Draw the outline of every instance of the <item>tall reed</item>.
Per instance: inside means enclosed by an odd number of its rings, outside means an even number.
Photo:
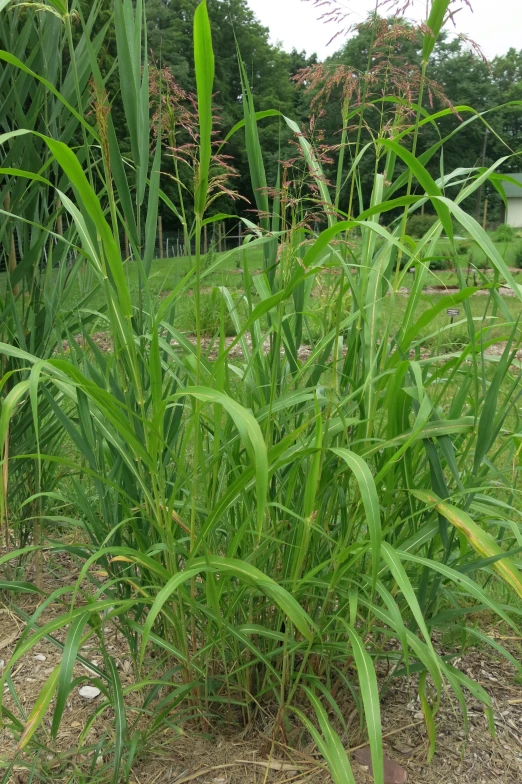
[[[44,519],[58,504],[69,512],[53,518],[85,532],[80,543],[47,543],[50,552],[67,552],[81,564],[79,580],[46,596],[43,607],[59,600],[65,612],[43,623],[41,607],[27,626],[1,679],[1,687],[22,657],[44,638],[62,647],[62,657],[26,722],[6,713],[22,749],[31,744],[54,695],[51,734],[56,737],[73,681],[74,665],[85,642],[97,636],[104,659],[94,678],[104,695],[91,721],[113,708],[115,733],[108,761],[114,777],[128,777],[136,753],[164,722],[193,721],[207,729],[224,716],[251,723],[263,710],[274,709],[277,729],[300,720],[316,743],[338,784],[354,781],[342,734],[345,721],[334,696],[346,688],[365,719],[376,782],[383,782],[380,692],[391,678],[419,672],[418,688],[429,737],[429,760],[435,751],[435,720],[445,683],[455,692],[467,727],[466,689],[481,701],[493,721],[489,694],[434,649],[433,634],[488,609],[516,629],[510,610],[492,598],[481,576],[501,578],[522,597],[522,580],[515,558],[522,545],[513,466],[518,470],[519,326],[497,289],[501,279],[520,301],[522,292],[487,234],[459,205],[497,171],[451,172],[435,181],[405,141],[424,121],[390,139],[383,135],[375,142],[386,155],[386,176],[377,170],[371,200],[356,217],[342,213],[312,144],[292,119],[282,118],[295,134],[323,214],[324,229],[315,235],[304,220],[305,206],[268,189],[256,122],[277,112],[258,114],[241,61],[244,119],[228,134],[243,132],[262,225],[252,226],[242,254],[263,248],[264,269],[253,276],[244,264],[242,308],[226,285],[217,288],[221,325],[215,336],[216,357],[204,346],[200,317],[201,289],[215,268],[203,264],[201,238],[207,215],[212,146],[213,52],[206,2],[199,3],[193,20],[199,125],[199,163],[194,196],[194,224],[186,229],[196,249],[189,271],[159,305],[152,297],[149,282],[160,187],[160,132],[150,160],[144,0],[114,0],[119,69],[133,155],[121,154],[110,114],[90,133],[103,184],[98,196],[80,158],[61,140],[39,135],[60,175],[56,195],[67,214],[78,255],[88,263],[104,299],[103,316],[113,343],[110,354],[100,352],[83,317],[75,327],[84,335],[68,352],[37,354],[31,346],[2,342],[2,353],[18,367],[15,375],[6,372],[0,419],[0,443],[7,444],[9,428],[32,422],[36,441],[29,458],[39,468],[58,463],[67,475],[48,488],[43,477],[30,499],[41,504]],[[469,304],[477,289],[469,286],[421,311],[422,286],[443,230],[454,253],[453,220],[475,240],[495,268],[495,281],[482,283],[489,291],[488,307],[501,319],[506,347],[498,362],[484,351],[496,338],[490,320],[477,321]],[[124,634],[133,658],[137,685],[123,688],[104,633],[110,623]],[[314,328],[314,287],[328,276],[336,298],[332,317],[318,334]],[[430,202],[439,219],[420,241],[406,236],[401,213],[411,214]],[[193,290],[197,330],[193,341],[173,325],[173,305]],[[134,303],[117,239],[124,226],[140,273],[140,299]],[[54,187],[47,175],[4,166],[2,176],[35,187]],[[394,328],[393,309],[410,268],[416,269],[403,324]],[[437,351],[437,343],[457,327],[469,336],[462,350]],[[435,0],[426,49],[440,30],[448,2]],[[452,327],[437,327],[439,313],[461,303],[466,316]],[[32,129],[12,129],[0,137],[4,150],[36,134]],[[125,710],[129,698],[137,689],[149,729]],[[53,439],[70,444],[72,457],[61,458]],[[1,557],[4,564],[32,550],[32,545]],[[393,664],[385,679],[376,677],[383,659]],[[227,343],[224,322],[229,315],[236,335]],[[100,94],[104,86],[93,58],[90,63]],[[37,590],[21,580],[10,585],[12,591]],[[4,484],[1,508],[8,506],[11,489]],[[406,174],[394,174],[397,159],[406,164]],[[394,210],[400,216],[386,226],[383,218]],[[67,628],[65,644],[53,635]],[[458,195],[447,196],[450,181]]]

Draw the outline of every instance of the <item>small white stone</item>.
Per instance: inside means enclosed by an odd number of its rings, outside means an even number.
[[[100,690],[96,687],[90,686],[84,686],[79,689],[79,695],[83,698],[87,700],[93,700],[97,698],[100,694]]]
[[[4,669],[5,665],[5,662],[2,658],[0,661],[0,669]]]
[[[45,662],[47,658],[46,656],[40,653],[34,656],[34,659],[39,662]]]

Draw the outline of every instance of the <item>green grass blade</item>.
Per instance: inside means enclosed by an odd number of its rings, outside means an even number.
[[[420,676],[418,689],[422,712],[424,716],[429,742],[429,747],[427,760],[427,764],[430,764],[435,753],[436,741],[436,729],[435,725],[434,714],[429,703],[426,692],[426,681],[427,673],[425,672]]]
[[[74,668],[82,639],[83,630],[88,619],[88,614],[86,613],[76,618],[71,624],[65,643],[60,668],[60,674],[51,730],[52,737],[56,738],[60,725],[70,691],[73,675]]]
[[[194,17],[194,56],[196,77],[200,139],[199,168],[195,204],[196,211],[201,217],[205,211],[209,180],[209,174],[212,151],[212,100],[214,80],[214,57],[211,31],[206,0],[202,0],[197,7]]]
[[[426,625],[425,620],[412,585],[400,560],[402,553],[395,551],[387,542],[383,542],[381,546],[382,556],[389,568],[394,578],[402,592],[423,635],[427,645],[435,659],[435,652],[432,645],[431,638]]]
[[[257,208],[260,214],[260,224],[267,232],[269,229],[269,203],[267,191],[267,181],[257,123],[264,116],[271,116],[271,114],[261,113],[256,113],[252,94],[246,71],[239,48],[237,48],[243,103],[244,120],[237,124],[228,135],[227,139],[243,126],[245,130],[245,140],[251,181]]]
[[[373,476],[365,460],[350,450],[343,448],[331,448],[332,452],[341,458],[353,472],[358,484],[366,515],[366,520],[372,546],[372,590],[375,590],[381,555],[381,523],[380,508],[377,490]]]
[[[440,562],[400,550],[396,550],[398,557],[427,567],[441,574],[462,588],[480,603],[485,605],[491,609],[494,613],[500,617],[513,629],[518,632],[518,627],[509,616],[496,601],[494,601],[486,591],[474,581],[466,575]]]
[[[284,611],[288,617],[306,639],[310,640],[314,637],[311,628],[313,624],[311,619],[290,593],[258,569],[243,561],[217,556],[209,555],[204,559],[199,559],[193,562],[192,566],[180,573],[173,576],[159,592],[150,609],[144,629],[141,646],[140,661],[143,663],[147,642],[156,618],[170,598],[185,582],[201,573],[211,571],[225,575],[230,574],[249,584],[258,588],[273,599]]]
[[[357,670],[365,714],[372,757],[373,776],[376,784],[384,784],[384,770],[381,720],[378,684],[373,662],[364,645],[362,640],[352,627],[347,626],[347,631],[351,641],[353,654]]]
[[[123,690],[119,673],[113,658],[109,657],[108,661],[109,671],[111,677],[112,697],[112,705],[115,715],[115,732],[114,749],[113,772],[113,784],[117,784],[120,780],[120,769],[126,736],[127,724],[125,704],[124,701]]]
[[[303,688],[307,695],[316,715],[321,731],[319,732],[304,712],[295,707],[291,707],[310,734],[328,765],[334,784],[355,784],[355,781],[348,755],[343,747],[338,734],[332,727],[327,714],[317,697],[311,689],[305,686]]]
[[[149,192],[145,233],[145,250],[143,260],[144,269],[147,277],[149,277],[156,243],[160,181],[161,167],[161,131],[159,128],[155,154],[150,175]],[[160,253],[164,250],[160,248]]]
[[[422,53],[423,62],[427,63],[432,53],[443,25],[451,0],[434,0],[431,6],[430,14],[426,23],[426,30],[424,34]]]
[[[252,457],[256,469],[257,491],[257,531],[259,537],[262,531],[265,513],[268,484],[268,462],[266,445],[258,422],[250,412],[226,395],[218,391],[203,387],[189,387],[177,396],[189,395],[203,402],[222,405],[232,418],[245,445]]]

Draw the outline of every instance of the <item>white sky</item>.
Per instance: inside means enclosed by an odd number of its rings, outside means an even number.
[[[272,41],[281,43],[285,49],[290,50],[294,47],[298,50],[305,49],[309,55],[315,52],[322,58],[332,54],[341,44],[343,39],[339,36],[334,43],[326,47],[336,30],[332,25],[317,21],[321,11],[314,7],[310,0],[247,0],[260,21],[271,30]],[[511,47],[522,50],[522,0],[470,0],[474,12],[466,8],[455,15],[458,33],[465,33],[478,43],[487,57],[492,58],[498,54],[503,54]],[[375,8],[375,0],[340,0],[339,4],[352,13],[345,25],[363,20],[368,12]],[[407,12],[412,17],[416,15],[419,20],[425,18],[426,0],[414,0],[414,7]]]

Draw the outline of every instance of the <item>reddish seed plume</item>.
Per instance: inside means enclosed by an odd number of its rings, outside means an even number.
[[[107,169],[108,176],[111,177],[108,124],[111,107],[107,91],[104,87],[99,85],[92,77],[89,83],[91,96],[90,102],[92,109],[90,114],[94,114],[98,131],[102,153]]]
[[[418,101],[422,81],[431,106],[436,98],[443,106],[452,107],[442,87],[433,80],[422,78],[420,67],[409,62],[406,53],[410,47],[405,47],[406,43],[421,47],[425,28],[411,25],[401,19],[372,16],[367,20],[354,26],[354,30],[360,33],[368,29],[372,30],[372,62],[368,71],[362,72],[351,66],[326,63],[311,66],[300,71],[294,78],[296,83],[312,94],[312,108],[318,115],[331,100],[339,101],[352,111],[364,106],[367,112],[381,111],[381,134],[391,137],[404,129],[417,113],[413,105]],[[378,105],[379,98],[394,97],[398,99],[389,112],[385,112],[384,107]]]
[[[191,177],[195,189],[198,178],[199,156],[199,125],[196,95],[181,89],[168,67],[160,68],[152,62],[150,69],[150,84],[151,106],[155,139],[159,131],[164,139],[169,155],[178,165],[179,179],[182,180],[182,170]],[[213,116],[212,146],[214,151],[211,160],[207,208],[222,194],[234,200],[242,198],[231,185],[231,181],[238,176],[231,157],[222,152],[222,142],[219,135],[221,119],[216,110]],[[176,174],[168,170],[165,175],[178,181]]]
[[[335,29],[328,45],[341,36],[346,36],[356,30],[361,14],[348,8],[345,0],[302,0],[317,9],[319,20]],[[394,16],[401,19],[414,7],[418,8],[418,0],[376,0],[372,15],[381,15],[385,17]],[[444,23],[450,21],[455,25],[455,15],[464,8],[473,10],[470,0],[451,0]]]

